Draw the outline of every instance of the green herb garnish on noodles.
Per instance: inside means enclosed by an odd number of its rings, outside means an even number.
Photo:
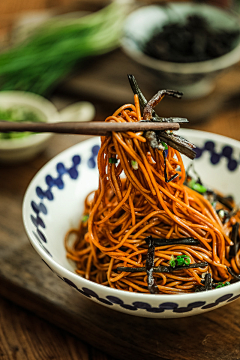
[[[224,282],[219,282],[216,287],[217,288],[218,288],[230,285],[230,282],[226,281],[228,282],[222,283]]]
[[[87,222],[89,218],[89,215],[87,214],[85,215],[83,215],[82,220],[83,223]]]
[[[109,163],[114,164],[118,162],[118,159],[114,158],[109,158]]]
[[[134,170],[137,170],[138,168],[138,162],[134,160],[131,160],[131,164]]]
[[[180,255],[175,258],[174,258],[173,254],[169,262],[169,265],[174,268],[176,266],[182,266],[189,265],[191,261],[189,256],[187,255]]]
[[[193,178],[189,183],[188,186],[194,190],[200,193],[205,193],[207,190],[207,188],[194,180]]]

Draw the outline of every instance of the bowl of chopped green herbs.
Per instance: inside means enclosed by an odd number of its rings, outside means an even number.
[[[29,92],[13,91],[2,91],[0,94],[0,120],[16,122],[53,122],[58,121],[59,117],[58,111],[51,102],[41,96]],[[49,133],[39,134],[28,132],[19,133],[17,132],[11,132],[7,133],[0,133],[0,162],[5,163],[14,163],[29,160],[32,158],[44,149],[52,135]]]

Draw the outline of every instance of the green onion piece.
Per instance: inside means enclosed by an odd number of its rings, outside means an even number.
[[[165,148],[165,150],[168,150],[168,146],[165,142],[161,141],[161,143]]]
[[[189,265],[191,260],[190,261],[190,257],[186,257],[184,260],[185,264],[188,265]]]
[[[89,217],[89,215],[87,214],[85,215],[83,215],[82,220],[83,223],[87,222],[87,221]]]
[[[169,265],[174,268],[175,268],[176,264],[176,262],[174,257],[172,254],[170,261],[169,260]]]
[[[190,263],[190,257],[186,255],[181,255],[176,257],[177,264],[178,266],[189,265]]]
[[[200,184],[196,183],[194,187],[193,186],[193,190],[194,190],[200,193],[205,193],[207,190],[208,189],[204,186]]]
[[[134,170],[137,170],[138,168],[138,162],[134,160],[131,160],[131,164]]]
[[[191,188],[193,188],[196,183],[196,180],[192,179],[188,182],[188,186]]]
[[[196,191],[200,193],[205,193],[207,190],[208,189],[204,186],[198,183],[193,179],[188,183],[188,185],[189,187]]]
[[[109,158],[109,163],[114,164],[118,162],[118,159],[114,158]]]
[[[228,282],[222,283],[224,282],[219,282],[216,287],[217,288],[219,288],[230,285],[230,282],[226,281]]]

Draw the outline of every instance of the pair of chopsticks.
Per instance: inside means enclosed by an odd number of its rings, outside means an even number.
[[[137,131],[149,131],[178,130],[180,127],[179,123],[167,122],[143,122],[120,123],[102,122],[64,122],[48,123],[16,122],[12,122],[0,120],[0,132],[23,132],[27,131],[41,133],[46,133],[44,132],[52,133],[75,134],[83,135],[110,136],[112,131],[116,132]]]

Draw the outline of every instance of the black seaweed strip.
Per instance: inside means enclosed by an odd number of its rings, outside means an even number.
[[[166,142],[168,145],[177,150],[191,159],[194,159],[196,156],[196,152],[192,149],[196,148],[196,146],[180,136],[173,133],[168,134],[164,131],[158,131],[157,134],[160,140]]]
[[[133,93],[138,95],[141,111],[142,113],[144,109],[144,108],[147,104],[147,101],[140,89],[136,80],[134,76],[130,74],[128,74],[128,78],[131,88],[133,92]],[[156,115],[155,112],[154,110],[154,115]]]
[[[200,268],[205,267],[209,264],[206,262],[202,262],[200,263],[196,263],[188,265],[182,266],[176,266],[175,268],[168,266],[163,266],[153,267],[153,272],[160,273],[162,272],[171,273],[175,271],[186,270],[184,269],[195,268]],[[128,272],[132,273],[137,272],[142,272],[147,271],[146,267],[133,268],[131,267],[117,267],[116,271]]]
[[[168,179],[167,178],[166,162],[166,154],[164,149],[163,153],[164,161],[164,175],[165,181],[166,183]]]
[[[212,278],[210,273],[207,273],[205,276],[205,289],[206,291],[211,290],[212,290]]]
[[[154,241],[155,246],[159,246],[174,245],[179,245],[177,244],[184,245],[198,245],[200,244],[199,240],[195,239],[191,237],[188,237],[184,238],[171,239],[161,238],[152,238]],[[145,238],[145,241],[148,241],[147,238]]]
[[[236,222],[232,227],[231,239],[234,244],[234,245],[230,247],[230,256],[236,256],[239,249],[239,244],[240,246],[238,234],[239,230],[239,222]]]
[[[225,206],[231,211],[233,210],[233,208],[229,201],[229,197],[224,197],[218,194],[216,194],[216,200],[218,201]]]
[[[173,134],[169,135],[164,131],[160,132],[157,133],[159,133],[159,137],[162,137],[161,141],[162,140],[168,144],[175,149],[179,151],[187,156],[191,159],[194,159],[196,155],[195,151],[193,151],[193,148],[195,148],[195,145],[190,143],[185,139],[177,135]],[[130,85],[134,94],[137,94],[139,98],[140,107],[142,112],[147,104],[147,101],[140,89],[134,76],[130,74],[129,73],[128,77]],[[154,109],[153,108],[152,114],[152,118],[154,118],[154,121],[160,121],[160,122],[168,120],[167,118],[162,118],[157,115]],[[185,118],[184,121],[186,120]]]
[[[232,270],[231,268],[227,267],[228,272],[237,280],[240,281],[240,275],[235,274]]]
[[[173,175],[169,180],[167,177],[166,162],[166,153],[164,149],[163,153],[164,161],[164,174],[165,182],[168,183],[175,179],[179,174],[177,173]]]
[[[175,174],[171,177],[171,178],[166,181],[168,183],[175,179],[179,174],[177,173]]]
[[[157,286],[154,278],[153,275],[154,260],[155,254],[155,247],[154,242],[151,236],[150,236],[148,240],[148,250],[146,262],[147,280],[148,284],[148,288],[151,294],[158,294],[159,292],[159,290]]]

